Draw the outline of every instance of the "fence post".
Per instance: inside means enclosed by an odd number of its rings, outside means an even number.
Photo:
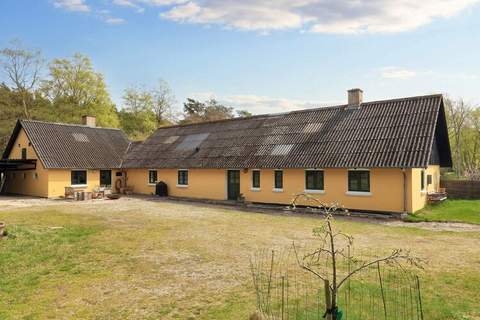
[[[333,315],[331,311],[332,309],[331,288],[330,290],[329,280],[324,280],[325,294],[325,304],[326,308],[325,319],[328,320],[333,320]]]

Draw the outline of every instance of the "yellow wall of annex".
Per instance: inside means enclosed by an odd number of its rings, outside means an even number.
[[[423,208],[427,203],[427,196],[428,192],[437,192],[440,185],[440,165],[431,165],[424,169],[420,169],[416,168],[411,170],[411,183],[413,187],[409,189],[410,195],[412,200],[409,207],[409,212],[415,212]],[[421,177],[422,171],[425,171],[425,190],[421,190]],[[430,184],[427,183],[428,179],[428,175],[432,175],[432,183]]]
[[[312,192],[311,195],[326,203],[336,201],[347,208],[362,210],[404,212],[404,177],[401,169],[385,168],[387,169],[370,169],[370,195],[355,195],[349,194],[347,189],[348,169],[324,169],[324,181],[325,189],[323,193]],[[274,190],[274,169],[261,169],[261,190],[251,190],[252,170],[248,170],[240,170],[240,185],[241,191],[246,201],[266,203],[289,204],[296,193],[305,193],[305,169],[283,169],[283,189],[280,193]],[[227,170],[221,169],[189,169],[189,187],[177,187],[177,169],[157,169],[158,181],[166,181],[170,196],[218,200],[225,200],[227,196],[226,175]],[[420,192],[420,169],[405,169],[407,193],[406,205],[408,212],[412,212],[424,206],[426,202],[426,192]],[[133,187],[135,193],[146,194],[155,194],[155,185],[148,184],[148,170],[142,169],[128,170],[128,185]],[[438,189],[439,170],[438,166],[430,166],[426,174],[432,174],[432,185],[428,185],[428,191],[433,191]]]
[[[48,180],[49,197],[57,197],[65,195],[65,187],[71,187],[71,170],[59,169],[50,169],[49,172],[49,182]],[[87,170],[87,185],[84,187],[77,187],[77,188],[87,192],[91,192],[95,188],[100,186],[100,170]],[[116,171],[112,170],[112,185],[115,180],[115,172]]]
[[[8,193],[43,197],[48,197],[48,184],[49,172],[44,168],[28,138],[24,130],[21,129],[17,137],[14,145],[9,155],[9,159],[22,159],[22,149],[26,147],[27,153],[27,159],[37,159],[36,170],[11,171],[7,173],[6,190]]]
[[[157,181],[162,181],[166,183],[168,187],[169,196],[203,199],[222,200],[226,199],[226,180],[225,171],[220,169],[190,169],[188,174],[189,186],[177,186],[178,171],[175,169],[157,169]],[[155,193],[155,184],[149,184],[148,179],[149,171],[144,169],[129,169],[127,172],[127,185],[133,187],[133,193],[146,194],[150,195]]]

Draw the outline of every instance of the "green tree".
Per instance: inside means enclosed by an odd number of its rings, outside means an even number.
[[[238,117],[251,117],[252,115],[252,113],[246,110],[238,110],[237,113]]]
[[[234,109],[231,107],[227,107],[221,104],[215,99],[211,99],[205,102],[200,102],[194,99],[188,98],[184,105],[184,118],[180,123],[194,123],[208,121],[222,120],[226,119],[230,119],[234,117]]]
[[[118,127],[120,123],[115,106],[112,101],[108,91],[102,74],[95,71],[89,57],[77,53],[71,59],[54,59],[49,65],[49,75],[48,79],[42,82],[41,90],[46,97],[52,102],[54,111],[58,116],[58,121],[70,123],[79,123],[82,115],[91,115],[96,117],[98,125],[104,127]]]
[[[24,110],[22,101],[26,101],[29,109],[29,114],[31,119],[43,120],[47,120],[51,118],[49,115],[51,109],[51,105],[49,101],[41,97],[41,95],[29,92],[25,93],[9,88],[6,84],[2,83],[0,85],[0,155],[3,151],[5,146],[16,123],[17,119],[25,118]]]
[[[152,89],[147,89],[144,87],[132,87],[125,90],[123,97],[123,108],[119,113],[121,126],[128,135],[133,139],[144,139],[155,131],[158,127],[170,125],[174,123],[174,119],[172,110],[173,108],[174,98],[171,89],[165,81],[160,80],[158,86]]]
[[[157,119],[156,115],[152,109],[153,102],[153,98],[149,91],[136,88],[129,88],[125,90],[123,97],[123,108],[119,113],[120,123],[122,128],[129,137],[134,140],[143,140],[155,131],[157,127]]]

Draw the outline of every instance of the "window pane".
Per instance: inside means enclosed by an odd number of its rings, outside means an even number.
[[[260,188],[260,171],[255,171],[257,170],[253,171],[252,172],[252,187],[255,188]]]
[[[71,174],[71,185],[86,185],[87,183],[87,172],[85,171],[72,171]]]
[[[314,171],[312,170],[308,170],[310,171],[306,171],[306,189],[309,190],[323,190],[324,188],[324,175],[323,171],[319,170]]]
[[[370,178],[369,171],[349,171],[348,176],[348,180],[349,191],[365,192],[369,192],[370,190]]]
[[[276,170],[274,174],[275,176],[275,188],[278,189],[282,189],[283,187],[283,171],[277,170]]]
[[[178,173],[178,182],[177,180],[178,185],[188,185],[188,171],[186,170],[179,170]]]
[[[155,170],[150,170],[149,173],[149,183],[151,184],[155,184],[157,181],[157,171]]]

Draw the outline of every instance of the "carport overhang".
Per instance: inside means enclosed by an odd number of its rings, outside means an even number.
[[[3,159],[1,160],[0,161],[0,172],[11,171],[16,171],[35,170],[36,168],[36,164],[37,160],[35,159],[26,159],[22,160],[18,159]]]

